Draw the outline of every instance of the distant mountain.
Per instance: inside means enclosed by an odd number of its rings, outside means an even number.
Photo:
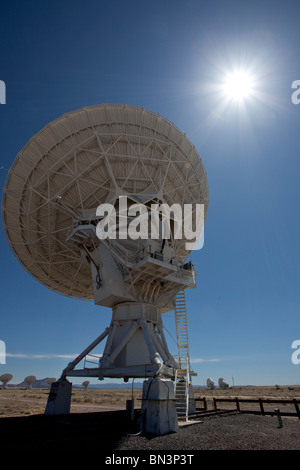
[[[90,389],[132,389],[132,387],[135,389],[143,389],[143,382],[134,382],[132,385],[132,382],[121,382],[103,383],[99,382],[101,383],[95,384],[90,383],[88,387]],[[35,380],[32,384],[32,388],[43,388],[50,389],[50,387],[47,383],[48,377],[43,379]],[[27,384],[24,381],[18,384],[8,384],[9,387],[27,388]],[[85,388],[80,384],[73,384],[73,388]],[[206,388],[206,386],[198,385],[193,385],[193,388]],[[72,377],[68,379],[72,382]],[[84,378],[81,379],[84,380]]]
[[[88,388],[91,389],[131,389],[132,387],[132,382],[128,383],[123,382],[125,383],[105,383],[93,384],[89,384]],[[138,389],[143,387],[143,383],[141,382],[134,382],[133,387],[134,389]],[[83,388],[81,385],[77,384],[73,384],[73,388]]]
[[[49,390],[50,386],[47,383],[48,377],[46,377],[46,378],[38,380],[38,379],[33,382],[32,384],[32,388],[48,388]],[[27,388],[27,385],[24,381],[18,384],[7,384],[11,387],[14,387]]]
[[[127,389],[128,388],[132,389],[132,382],[128,383],[109,383],[89,384],[88,388],[93,389],[111,388],[116,389],[123,388]],[[47,383],[48,377],[46,377],[46,378],[38,380],[38,379],[33,382],[32,384],[32,388],[45,388],[49,389],[50,388],[48,384]],[[18,384],[8,384],[8,387],[10,387],[27,388],[27,385],[24,380],[23,382],[22,382]],[[142,388],[143,384],[142,382],[134,382],[133,387],[134,388]],[[85,388],[80,384],[73,384],[73,388]],[[72,378],[69,378],[70,381],[72,381]],[[84,381],[84,378],[81,379]]]

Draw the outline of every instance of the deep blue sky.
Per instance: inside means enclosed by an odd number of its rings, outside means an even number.
[[[300,234],[299,211],[299,181],[300,107],[291,103],[292,82],[300,78],[300,4],[296,1],[203,1],[199,0],[107,1],[2,1],[0,8],[0,79],[6,82],[6,105],[0,105],[1,133],[1,187],[16,155],[32,136],[48,123],[66,112],[85,106],[103,103],[123,103],[144,107],[164,116],[183,130],[196,146],[206,168],[209,182],[210,202],[203,249],[192,255],[198,269],[197,288],[187,292],[189,315],[190,356],[198,376],[192,382],[203,385],[209,376],[216,382],[222,375],[231,385],[233,376],[235,384],[300,384],[300,366],[291,362],[291,343],[300,337],[299,304],[299,246]],[[6,342],[7,363],[0,366],[0,373],[9,372],[14,374],[13,383],[21,382],[26,375],[58,377],[70,359],[57,357],[78,354],[110,323],[110,310],[88,303],[69,299],[49,291],[24,271],[12,254],[1,230],[1,294],[0,339]],[[250,69],[256,80],[256,94],[240,106],[227,100],[218,88],[227,71],[239,67]],[[171,333],[175,322],[168,315],[166,325]],[[170,348],[176,353],[175,344],[169,339]]]

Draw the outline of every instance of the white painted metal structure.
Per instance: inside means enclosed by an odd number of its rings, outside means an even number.
[[[225,381],[226,380],[222,377],[218,379],[218,384],[221,389],[227,389],[229,386],[229,384]]]
[[[213,390],[215,389],[215,385],[213,380],[210,378],[208,378],[206,382],[206,384],[208,388],[208,389]]]
[[[176,371],[175,382],[175,390],[176,406],[178,417],[187,419],[188,415],[189,407],[190,362],[189,353],[189,344],[188,335],[187,316],[185,294],[184,290],[176,294],[175,314],[176,330],[178,353],[178,361],[179,367]]]
[[[109,377],[152,377],[157,374],[174,379],[176,369],[188,370],[188,366],[181,367],[170,354],[164,334],[161,314],[175,308],[176,295],[185,289],[195,287],[195,274],[192,264],[185,262],[190,252],[185,248],[186,238],[176,239],[172,226],[169,239],[124,240],[116,239],[99,240],[96,231],[97,222],[102,218],[96,216],[97,206],[108,202],[115,207],[119,226],[124,215],[120,207],[120,196],[126,197],[130,204],[141,203],[148,207],[152,204],[194,204],[203,204],[205,221],[208,207],[208,187],[205,169],[195,148],[183,132],[168,120],[150,111],[133,106],[104,104],[80,109],[66,114],[49,124],[31,139],[18,155],[10,170],[3,193],[3,224],[9,245],[24,269],[48,288],[67,296],[84,300],[94,300],[95,304],[113,308],[111,325],[64,370],[62,376]],[[75,370],[76,365],[106,337],[106,342],[102,356],[97,367]]]

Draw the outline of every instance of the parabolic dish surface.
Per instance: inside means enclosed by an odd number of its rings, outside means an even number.
[[[199,203],[205,205],[205,217],[208,209],[208,188],[205,168],[195,148],[183,132],[165,118],[143,108],[121,105],[104,104],[83,108],[66,114],[47,125],[29,141],[17,156],[9,172],[3,192],[2,209],[4,231],[11,249],[24,269],[45,286],[64,295],[85,300],[94,299],[90,266],[81,250],[65,242],[75,223],[86,218],[86,214],[92,214],[101,203],[108,202],[117,194],[135,195],[142,203],[151,197],[169,204]],[[182,248],[178,244],[177,259],[183,259]]]

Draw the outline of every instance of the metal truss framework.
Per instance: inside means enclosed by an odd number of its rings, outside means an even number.
[[[93,219],[97,206],[102,203],[114,201],[119,194],[134,197],[141,202],[152,201],[165,202],[169,204],[200,203],[205,205],[205,215],[208,207],[208,189],[205,170],[198,154],[189,140],[176,126],[160,116],[144,109],[120,105],[101,105],[82,109],[67,114],[48,125],[32,138],[18,155],[8,175],[3,194],[2,208],[3,224],[9,245],[22,266],[34,277],[49,288],[67,296],[88,300],[93,300],[90,266],[81,250],[65,242],[71,230],[80,222]],[[182,240],[175,240],[175,259],[179,263],[187,257]]]

